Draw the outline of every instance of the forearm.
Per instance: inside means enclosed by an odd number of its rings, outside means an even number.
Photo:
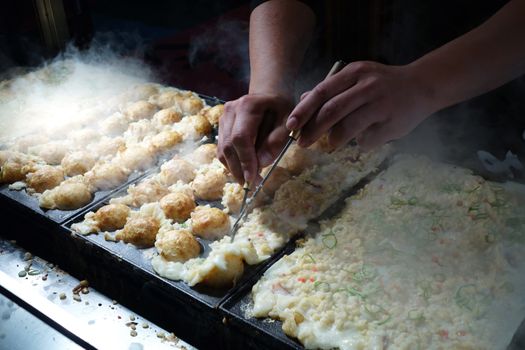
[[[416,79],[420,80],[423,91],[435,111],[476,96],[500,86],[525,72],[525,0],[512,0],[493,16],[483,24],[462,36],[433,51],[410,64],[414,69],[417,75]]]
[[[251,75],[249,93],[270,93],[285,96],[293,96],[293,85],[304,54],[309,44],[315,25],[315,15],[309,7],[299,1],[291,0],[273,0],[264,3],[255,8],[250,17],[250,36],[249,43]]]

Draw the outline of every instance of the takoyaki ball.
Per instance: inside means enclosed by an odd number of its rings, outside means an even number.
[[[52,165],[59,165],[66,154],[69,151],[69,147],[65,143],[57,142],[49,142],[49,143],[41,145],[34,146],[29,148],[29,153],[36,155],[43,159],[47,164]]]
[[[179,93],[177,90],[173,89],[174,90],[169,90],[161,92],[159,94],[151,96],[148,101],[151,103],[155,104],[159,107],[163,109],[169,108],[174,106],[176,103]]]
[[[139,207],[144,204],[149,203],[156,202],[169,193],[168,188],[155,179],[147,179],[136,185],[131,185],[128,189],[128,195],[122,198],[123,200],[122,204],[130,205],[135,207]],[[119,199],[116,198],[110,202],[119,203]]]
[[[243,198],[244,194],[243,186],[237,183],[226,183],[223,189],[223,194],[221,204],[226,208],[228,213],[234,214],[239,213]]]
[[[168,150],[172,148],[178,144],[182,141],[182,135],[176,131],[170,130],[165,130],[155,135],[151,138],[150,143],[155,151],[156,152],[163,152]]]
[[[174,123],[179,122],[182,118],[182,113],[176,108],[170,107],[172,108],[166,108],[161,110],[156,113],[155,114],[152,119],[153,123],[158,127],[164,125],[170,125]]]
[[[130,123],[128,128],[123,135],[124,139],[128,142],[138,142],[142,141],[145,137],[154,135],[156,133],[156,129],[150,120],[144,119],[136,122]]]
[[[204,107],[204,103],[203,102],[199,97],[192,95],[193,96],[183,98],[178,102],[180,108],[184,114],[188,115],[192,115],[196,114]]]
[[[202,113],[210,123],[211,125],[216,126],[219,124],[220,119],[224,113],[224,105],[222,104],[218,104],[218,105],[208,108],[204,111]]]
[[[164,185],[169,186],[174,184],[178,181],[182,181],[184,183],[188,183],[195,178],[195,169],[193,165],[187,161],[183,159],[175,158],[161,165],[161,170],[159,175],[159,179]]]
[[[157,109],[155,105],[146,101],[143,100],[132,103],[124,110],[124,115],[131,121],[137,121],[141,119],[149,118],[153,116]]]
[[[263,189],[264,192],[272,198],[274,194],[281,186],[283,184],[291,178],[290,172],[286,169],[280,166],[276,166],[271,175],[264,184]],[[270,170],[271,166],[264,168],[261,175],[264,177],[267,173]]]
[[[157,233],[160,227],[160,223],[156,218],[143,216],[138,216],[133,218],[128,219],[123,229],[116,234],[116,238],[125,242],[133,244],[138,247],[153,247]]]
[[[51,190],[46,190],[40,198],[39,202],[40,207],[50,209],[71,210],[81,208],[91,202],[92,196],[87,185],[80,182],[72,182],[68,183],[63,183]]]
[[[180,222],[186,221],[190,216],[191,212],[195,209],[195,203],[193,198],[187,194],[183,192],[176,192],[165,195],[160,201],[160,205],[166,217],[175,221]]]
[[[221,266],[216,265],[203,277],[202,284],[208,286],[216,288],[221,288],[230,286],[234,284],[242,275],[244,271],[244,264],[242,259],[240,256],[229,254],[224,256],[224,260],[225,264]]]
[[[155,246],[162,257],[168,261],[179,262],[184,262],[196,257],[200,254],[200,245],[190,231],[182,229],[166,231],[158,235],[158,237],[155,242]]]
[[[100,231],[114,231],[123,228],[125,225],[131,208],[121,204],[110,204],[102,207],[95,212],[94,218]]]
[[[208,240],[216,240],[221,238],[228,233],[230,226],[229,216],[219,209],[207,206],[198,206],[191,214],[192,231],[195,235]]]
[[[85,173],[91,169],[95,165],[96,161],[95,156],[91,153],[87,151],[75,151],[77,152],[68,153],[62,160],[61,165],[66,175],[69,176],[81,175]]]
[[[116,112],[102,121],[100,122],[100,126],[101,130],[104,134],[112,136],[120,134],[127,130],[129,123],[128,119],[120,112]]]
[[[217,157],[217,145],[210,143],[208,144],[204,144],[200,146],[191,153],[189,157],[192,162],[196,164],[207,164],[212,163],[213,159]]]
[[[126,181],[129,173],[126,169],[119,165],[114,163],[99,163],[84,175],[88,184],[96,190],[107,190],[112,189],[118,186]]]
[[[281,161],[281,165],[290,172],[294,176],[298,175],[304,170],[316,164],[319,157],[318,152],[305,148],[300,147],[295,144],[292,144],[287,152],[283,157]]]
[[[222,170],[218,169],[210,169],[208,170],[197,174],[191,185],[195,193],[196,197],[205,200],[218,200],[222,198],[223,188],[227,181],[227,177]]]
[[[100,139],[101,136],[99,132],[93,129],[86,128],[84,129],[76,130],[72,132],[68,135],[68,139],[72,142],[75,147],[79,147],[87,145],[91,143],[95,142]]]
[[[11,149],[15,151],[22,152],[27,152],[28,149],[36,145],[43,144],[47,143],[49,141],[49,137],[47,135],[39,133],[40,134],[35,134],[25,135],[20,137],[16,139],[12,148]]]
[[[150,148],[146,145],[140,144],[136,144],[129,147],[118,155],[117,162],[123,167],[130,171],[139,170],[143,171],[153,166],[156,162],[156,158],[154,154]]]
[[[117,137],[113,138],[105,137],[99,141],[95,143],[88,145],[87,150],[89,152],[97,157],[101,157],[118,154],[117,152],[125,150],[125,140],[121,137]]]
[[[33,172],[37,169],[39,165],[31,160],[27,157],[19,157],[15,155],[7,159],[0,169],[0,183],[12,183],[17,181],[21,181],[25,179],[28,173]]]
[[[146,100],[151,96],[157,94],[159,90],[159,86],[157,84],[149,83],[144,83],[146,84],[141,84],[133,86],[130,90],[126,92],[126,95],[129,100]]]
[[[63,170],[59,167],[45,165],[40,167],[34,172],[27,174],[26,179],[29,188],[33,190],[38,193],[42,193],[46,190],[54,188],[60,184],[64,179],[64,174]]]
[[[209,122],[204,116],[196,114],[197,115],[192,115],[188,117],[190,123],[194,129],[196,133],[200,136],[202,136],[210,134],[212,130],[212,126]]]
[[[13,157],[16,153],[12,151],[4,150],[0,150],[0,167],[4,165],[7,161],[13,158]]]

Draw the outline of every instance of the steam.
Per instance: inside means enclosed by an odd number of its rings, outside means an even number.
[[[248,25],[246,21],[223,21],[208,29],[198,36],[193,38],[189,53],[189,62],[191,66],[195,66],[200,61],[205,60],[211,57],[213,61],[216,65],[242,81],[247,83],[249,79],[248,42]]]
[[[138,60],[131,58],[123,58],[118,54],[124,50],[113,47],[101,40],[93,45],[94,48],[86,52],[80,52],[70,46],[66,52],[34,71],[0,83],[0,142],[4,143],[8,140],[23,134],[44,133],[54,138],[62,138],[55,133],[60,130],[67,130],[69,125],[76,126],[82,123],[83,118],[87,118],[89,124],[108,116],[113,107],[115,97],[121,94],[134,85],[151,80],[153,76],[151,70]]]

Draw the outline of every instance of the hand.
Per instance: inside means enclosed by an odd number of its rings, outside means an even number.
[[[219,123],[218,158],[231,172],[236,179],[241,185],[245,181],[254,182],[261,168],[270,164],[274,160],[286,141],[289,132],[284,125],[285,118],[293,107],[293,99],[271,94],[249,94],[225,104],[224,114]]]
[[[353,62],[337,73],[320,83],[310,92],[303,94],[300,102],[291,113],[285,126],[292,130],[301,129],[301,136],[298,141],[300,146],[307,147],[320,138],[324,133],[328,132],[328,141],[331,147],[338,148],[355,138],[362,149],[366,151],[403,136],[410,132],[423,120],[438,109],[431,100],[428,92],[419,80],[414,68],[410,65],[404,66],[388,66],[373,62]]]

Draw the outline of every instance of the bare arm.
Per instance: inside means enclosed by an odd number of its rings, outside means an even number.
[[[496,88],[517,77],[525,72],[525,0],[512,0],[483,24],[469,32],[422,57],[411,64],[416,72],[421,75],[423,84],[427,87],[428,96],[439,109],[476,96]]]
[[[225,107],[225,113],[220,121],[219,130],[218,157],[230,170],[237,180],[241,183],[245,180],[253,181],[261,168],[269,164],[286,140],[287,130],[284,125],[285,118],[293,106],[293,83],[312,34],[315,23],[315,15],[309,7],[299,1],[291,0],[274,0],[263,3],[253,11],[250,20],[250,50],[251,80],[248,94],[236,100],[228,102]]]
[[[330,143],[335,147],[341,146],[355,137],[360,145],[366,150],[405,135],[431,114],[448,106],[491,90],[525,73],[525,0],[512,0],[484,23],[475,29],[405,66],[390,66],[372,62],[354,62],[332,77],[317,85],[296,107],[288,119],[287,126],[291,129],[302,128],[302,135],[299,141],[300,146],[308,146],[328,131]]]

